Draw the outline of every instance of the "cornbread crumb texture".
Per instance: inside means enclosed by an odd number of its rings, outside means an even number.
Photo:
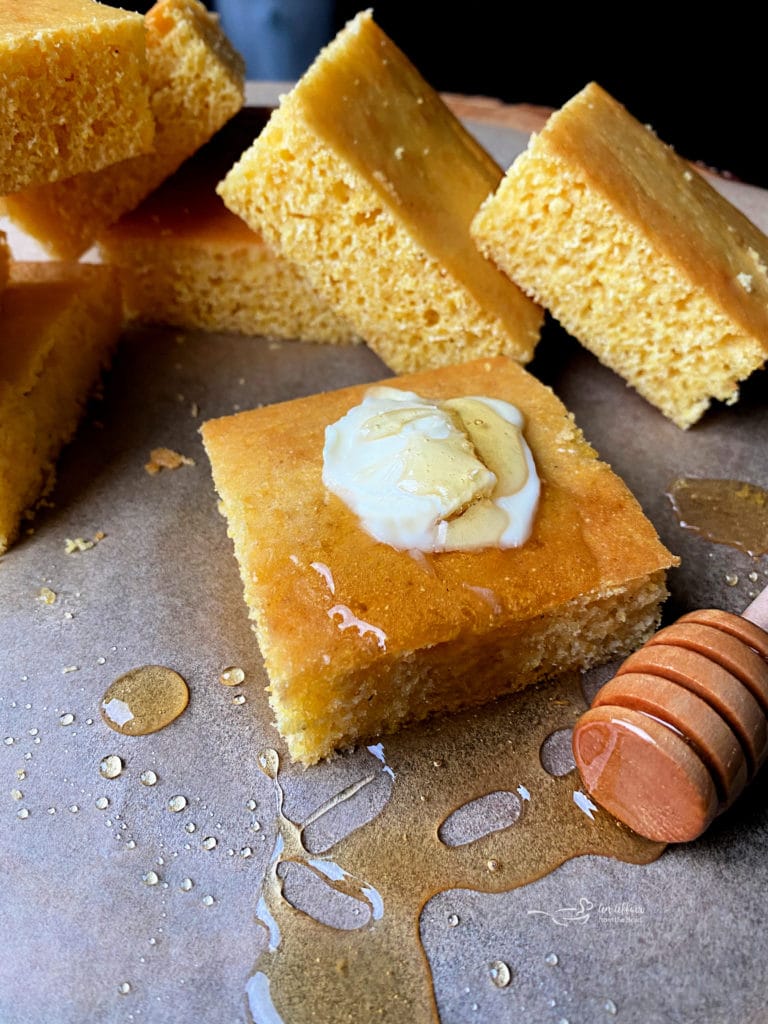
[[[294,265],[272,251],[239,217],[229,211],[215,191],[216,183],[263,127],[264,115],[256,110],[242,110],[141,205],[102,234],[99,243],[101,258],[120,268],[126,313],[132,319],[194,329],[342,344],[359,341],[355,331],[321,300]]]
[[[55,458],[75,431],[88,396],[108,361],[122,325],[118,275],[109,267],[86,264],[50,263],[12,263],[9,284],[4,293],[0,310],[0,552],[4,552],[17,536],[20,518],[53,484]]]
[[[151,450],[149,460],[145,465],[145,471],[150,475],[156,475],[162,470],[175,470],[185,466],[194,466],[196,461],[172,449],[165,447],[159,447]]]
[[[0,7],[0,197],[43,182],[59,180],[84,171],[96,169],[151,149],[155,127],[149,102],[143,20],[140,15],[86,0],[5,0]]]
[[[197,0],[158,0],[145,17],[150,97],[156,127],[153,151],[98,171],[81,173],[67,180],[32,188],[5,199],[6,212],[28,233],[42,242],[53,255],[66,259],[79,257],[103,230],[136,205],[174,171],[240,109],[244,100],[244,63],[221,30],[217,19]]]
[[[565,328],[680,427],[687,428],[698,420],[713,400],[736,401],[739,383],[763,364],[768,354],[768,239],[705,180],[595,83],[591,83],[553,116],[508,171],[498,191],[483,204],[471,230],[480,248],[562,323]]]
[[[209,421],[201,428],[270,681],[270,702],[293,759],[311,763],[339,748],[436,713],[479,704],[553,674],[629,653],[656,628],[666,569],[677,562],[663,546],[627,488],[595,454],[556,397],[511,359],[500,357],[384,381],[434,400],[472,394],[507,400],[524,412],[526,436],[542,480],[542,497],[530,540],[520,548],[426,554],[399,551],[366,535],[346,506],[322,487],[323,431],[362,399],[365,385]]]
[[[503,173],[365,11],[358,14],[322,53],[274,113],[266,128],[218,187],[228,207],[265,236],[266,242],[298,265],[316,290],[346,319],[393,370],[401,371],[460,362],[479,355],[506,353],[524,362],[531,358],[539,333],[543,313],[480,254],[469,236],[470,221],[482,201],[497,185]]]

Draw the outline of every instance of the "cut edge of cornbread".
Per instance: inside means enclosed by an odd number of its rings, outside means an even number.
[[[341,345],[359,343],[359,336],[314,293],[292,264],[270,251],[262,239],[226,208],[210,187],[194,198],[186,187],[182,202],[177,201],[172,177],[163,189],[103,233],[98,244],[103,261],[119,268],[127,319],[184,328]]]
[[[520,549],[415,557],[369,539],[343,504],[325,492],[320,480],[322,436],[316,410],[327,408],[326,425],[363,396],[365,385],[205,423],[202,433],[252,619],[269,678],[269,700],[292,759],[310,764],[338,750],[434,715],[486,703],[551,676],[626,655],[646,640],[658,625],[666,589],[665,572],[679,561],[666,550],[626,487],[587,443],[562,404],[539,382],[518,383],[505,358],[448,368],[453,376],[439,380],[445,369],[384,382],[442,398],[462,392],[502,397],[510,382],[532,394],[527,410],[516,393],[505,397],[524,409],[527,435],[542,477],[544,499],[531,540]],[[269,496],[279,486],[280,503]]]
[[[0,195],[7,195],[38,184],[61,179],[91,169],[96,169],[151,149],[155,128],[149,102],[143,18],[139,14],[96,3],[63,3],[59,0],[32,0],[19,15],[16,32],[10,22],[16,16],[9,12],[0,49],[0,109],[3,123],[0,133]]]
[[[739,385],[768,358],[768,240],[747,218],[597,84],[592,82],[553,116],[510,168],[495,194],[484,202],[473,223],[472,233],[480,248],[593,353],[682,429],[695,423],[714,400],[735,403]]]
[[[218,189],[228,207],[286,258],[297,264],[312,286],[357,330],[391,369],[401,372],[504,353],[526,363],[533,355],[544,313],[478,252],[469,235],[469,223],[480,203],[498,184],[502,171],[464,128],[401,52],[373,22],[370,11],[362,11],[330,43],[274,113],[263,132],[224,178]]]
[[[133,208],[174,171],[244,105],[244,63],[219,26],[218,19],[197,0],[158,0],[145,17],[150,99],[156,126],[153,151],[94,172],[86,172],[61,181],[32,188],[5,198],[5,211],[24,231],[40,241],[56,258],[77,259],[109,225]]]
[[[114,270],[103,265],[44,263],[12,263],[9,283],[0,306],[0,508],[0,554],[4,553],[17,537],[23,516],[52,488],[55,478],[55,462],[63,446],[73,437],[88,398],[108,362],[120,331],[122,320],[118,277]],[[4,346],[7,338],[13,338],[13,352]]]

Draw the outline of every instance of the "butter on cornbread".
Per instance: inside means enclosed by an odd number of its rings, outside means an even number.
[[[553,116],[509,169],[497,192],[486,200],[473,222],[472,233],[480,248],[602,361],[683,429],[695,424],[713,400],[735,402],[740,384],[768,358],[768,238],[694,170],[598,85],[590,83]]]
[[[143,17],[90,0],[4,0],[0,6],[0,197],[39,183],[58,180],[148,151],[153,143],[154,123],[149,103]]]
[[[119,284],[115,270],[100,265],[44,262],[11,264],[10,281],[0,300],[0,553],[4,552],[17,536],[21,517],[52,486],[55,462],[62,446],[73,436],[88,396],[110,357],[122,324]]]
[[[246,108],[234,116],[216,135],[150,196],[101,235],[98,246],[102,260],[119,268],[126,314],[129,319],[184,328],[340,344],[358,341],[355,331],[320,299],[293,265],[275,253],[241,219],[227,209],[214,189],[224,173],[264,124],[261,112]]]
[[[108,226],[134,207],[174,171],[242,107],[244,99],[244,63],[219,26],[218,19],[197,0],[158,0],[145,16],[149,90],[156,127],[152,152],[126,160],[98,171],[89,171],[61,181],[28,189],[7,198],[4,205],[9,216],[28,233],[40,241],[53,256],[64,259],[78,258]]]
[[[541,496],[530,537],[520,548],[428,553],[402,551],[373,539],[341,500],[327,491],[322,482],[324,431],[364,398],[366,384],[208,421],[202,433],[269,678],[269,699],[293,759],[311,764],[335,750],[432,715],[486,702],[558,673],[630,653],[655,629],[665,591],[665,569],[676,563],[622,481],[596,455],[556,396],[510,358],[497,357],[390,379],[382,383],[436,399],[477,395],[505,399],[524,413],[526,438],[541,478]]]
[[[531,358],[544,314],[491,263],[480,255],[469,234],[470,221],[482,201],[501,181],[502,170],[468,133],[403,54],[364,11],[357,15],[322,52],[273,114],[266,128],[230,171],[218,189],[228,207],[263,235],[268,245],[296,264],[316,291],[353,327],[391,368],[399,372],[463,361],[480,355],[508,354],[524,362]]]

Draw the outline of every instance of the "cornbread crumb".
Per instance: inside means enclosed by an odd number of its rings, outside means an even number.
[[[171,470],[176,470],[183,466],[195,466],[195,461],[171,449],[164,447],[153,448],[150,454],[150,460],[145,465],[146,472],[151,475],[155,475],[164,469]]]
[[[365,339],[371,348],[396,372],[460,362],[484,355],[508,354],[525,363],[533,356],[544,313],[477,251],[468,231],[473,214],[501,179],[502,170],[453,115],[433,89],[373,21],[370,11],[361,11],[332,41],[272,115],[265,129],[225,177],[218,190],[228,207],[265,238],[267,245],[296,265],[314,290]]]
[[[98,543],[106,537],[105,533],[98,531],[94,536],[92,540],[87,540],[83,538],[65,539],[65,554],[71,554],[78,552],[83,552],[92,549]]]
[[[561,322],[566,329],[681,428],[695,424],[713,400],[732,402],[738,398],[738,386],[768,358],[768,281],[760,269],[768,259],[768,238],[696,172],[683,189],[679,184],[689,167],[600,87],[592,82],[556,113],[513,164],[493,197],[483,203],[471,230],[480,248]]]
[[[42,603],[46,605],[53,605],[57,598],[57,594],[46,586],[40,589],[37,599]]]
[[[197,0],[158,0],[145,16],[149,90],[156,128],[152,152],[128,159],[98,171],[87,171],[60,182],[39,186],[6,198],[5,210],[26,232],[39,240],[56,258],[77,259],[107,227],[142,200],[218,130],[242,106],[244,98],[244,63],[219,26],[218,19]]]

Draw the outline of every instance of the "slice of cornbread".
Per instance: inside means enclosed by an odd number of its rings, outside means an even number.
[[[53,483],[54,462],[62,446],[73,436],[87,398],[108,360],[121,328],[121,306],[117,276],[113,269],[95,264],[12,263],[9,286],[4,291],[0,308],[0,553],[4,552],[17,535],[20,517]]]
[[[143,18],[138,14],[103,5],[91,0],[4,0],[0,6],[0,197],[43,182],[58,180],[150,150],[155,125],[149,104]]]
[[[252,232],[241,219],[228,211],[214,190],[223,173],[263,125],[264,117],[258,110],[242,110],[140,206],[122,218],[99,238],[101,258],[120,269],[126,315],[131,319],[180,327],[342,344],[358,340],[352,328],[342,320],[313,291],[293,265],[270,251],[259,234]]]
[[[539,334],[543,313],[478,252],[468,233],[473,214],[503,176],[500,168],[454,117],[436,93],[365,11],[356,16],[321,54],[275,112],[261,135],[228,173],[219,190],[227,206],[263,235],[268,244],[298,265],[314,288],[354,327],[387,364],[397,372],[458,362],[486,354],[509,354],[524,362],[530,359]]]
[[[561,322],[565,328],[680,427],[687,428],[701,417],[713,398],[731,403],[738,398],[738,385],[768,358],[768,239],[703,178],[594,82],[590,84],[556,113],[513,164],[495,195],[484,203],[471,228],[480,248]]]
[[[311,763],[339,748],[441,712],[482,703],[551,675],[629,653],[654,630],[665,594],[665,569],[676,563],[622,481],[596,455],[554,394],[508,357],[496,357],[383,381],[432,399],[479,395],[511,401],[525,416],[525,434],[543,484],[530,540],[519,548],[433,554],[401,551],[371,538],[343,502],[324,488],[322,481],[324,430],[360,401],[368,387],[358,386],[208,421],[202,432],[270,681],[269,692],[278,727],[294,759]]]
[[[174,171],[244,105],[244,63],[221,30],[217,19],[197,0],[159,0],[145,16],[149,82],[152,110],[156,124],[154,151],[95,172],[85,172],[67,180],[32,188],[7,198],[4,205],[9,216],[29,234],[38,239],[54,255],[65,260],[80,256],[103,230],[136,205]]]

